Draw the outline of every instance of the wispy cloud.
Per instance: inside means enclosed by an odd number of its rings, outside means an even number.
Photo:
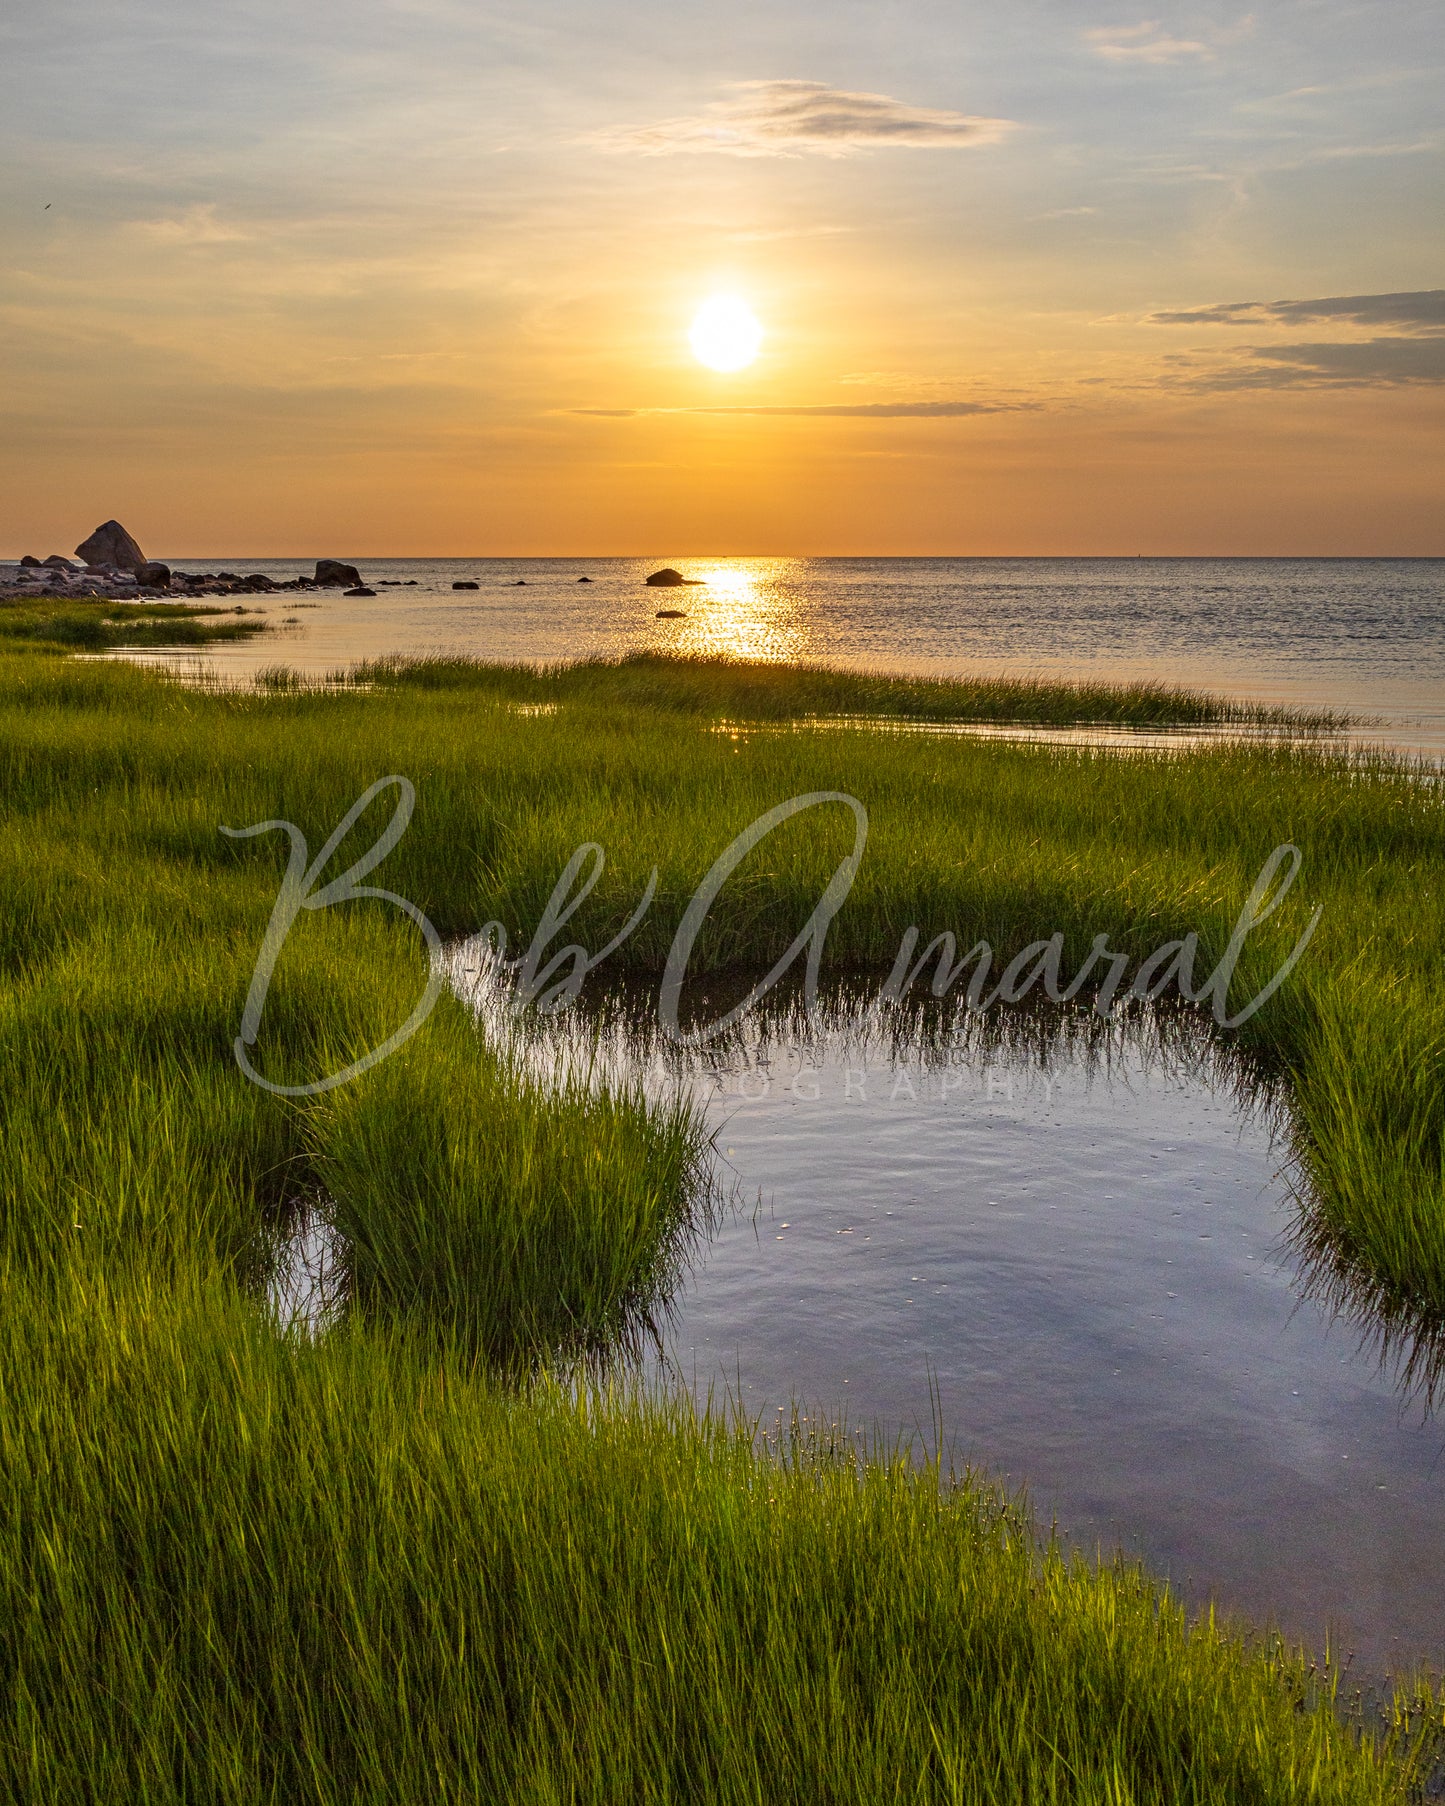
[[[1168,380],[1198,390],[1233,390],[1257,388],[1382,388],[1445,383],[1445,289],[1270,301],[1237,301],[1155,312],[1146,317],[1149,324],[1254,328],[1316,326],[1363,329],[1373,336],[1241,346],[1224,360],[1191,354],[1170,359],[1179,373]]]
[[[1245,15],[1230,26],[1210,29],[1202,38],[1186,38],[1173,35],[1157,20],[1147,20],[1128,26],[1091,28],[1083,33],[1084,39],[1096,56],[1113,63],[1160,66],[1214,59],[1220,49],[1246,38],[1254,31],[1254,15]]]
[[[1445,383],[1445,337],[1383,337],[1369,340],[1252,346],[1244,349],[1243,360],[1187,378],[1189,387],[1208,390],[1233,390],[1257,388],[1392,388]]]
[[[697,408],[689,411],[697,413],[762,416],[871,418],[953,418],[1021,411],[1035,411],[1040,404],[1028,403],[994,403],[959,401],[877,402],[876,403]]]
[[[613,128],[591,135],[587,141],[606,150],[654,156],[684,153],[715,153],[749,157],[812,154],[837,157],[870,148],[959,149],[997,141],[1013,128],[1013,121],[912,105],[883,94],[838,89],[808,80],[773,80],[730,84],[725,97],[706,106],[701,112],[637,126]]]
[[[177,216],[131,221],[132,230],[156,242],[177,245],[203,245],[249,241],[252,235],[241,229],[218,220],[216,204],[209,203],[190,206]]]
[[[1213,57],[1214,51],[1210,45],[1200,40],[1175,37],[1166,32],[1158,21],[1151,20],[1127,27],[1089,29],[1083,35],[1095,55],[1112,62],[1163,65]]]
[[[756,405],[621,409],[581,408],[569,410],[573,414],[595,417],[618,418],[668,414],[838,418],[953,418],[1036,410],[1043,404],[1027,402],[915,401],[911,402],[852,403],[802,405]]]
[[[1158,311],[1148,316],[1149,323],[1165,325],[1193,325],[1208,324],[1257,326],[1265,322],[1293,325],[1309,321],[1330,320],[1369,327],[1390,325],[1426,332],[1445,331],[1445,289],[1268,302],[1250,301],[1211,304],[1190,309]]]

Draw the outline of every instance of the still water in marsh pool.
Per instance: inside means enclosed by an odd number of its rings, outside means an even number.
[[[1375,1677],[1403,1659],[1445,1656],[1445,1428],[1404,1404],[1360,1338],[1301,1296],[1286,1240],[1295,1215],[1271,1123],[1205,1055],[1173,1056],[1136,1030],[1092,1050],[1062,1035],[1042,1045],[923,1056],[831,1040],[797,1058],[751,1049],[702,1081],[723,1162],[757,1210],[725,1219],[681,1290],[667,1334],[669,1364],[697,1392],[729,1393],[766,1426],[798,1401],[809,1414],[931,1440],[934,1408],[956,1453],[1017,1485],[1079,1546],[1124,1546],[1197,1602],[1208,1600],[1322,1648],[1327,1635]]]
[[[643,1362],[647,1383],[742,1407],[766,1436],[792,1414],[931,1447],[938,1419],[951,1453],[1028,1492],[1041,1517],[1085,1549],[1120,1547],[1143,1558],[1195,1606],[1209,1603],[1352,1661],[1354,1676],[1373,1683],[1415,1661],[1445,1661],[1445,1430],[1352,1329],[1307,1297],[1289,1235],[1298,1214],[1285,1168],[1284,1111],[1197,1027],[1147,1015],[1108,1026],[1087,1015],[861,1026],[842,1009],[815,1031],[796,1017],[746,1025],[722,1046],[685,1054],[633,1014],[569,1015],[517,1030],[491,991],[473,993],[491,1032],[523,1046],[538,1070],[642,1082],[653,1096],[685,1091],[706,1113],[723,1207],[697,1235],[683,1280],[656,1318],[661,1344]]]
[[[551,661],[657,650],[864,668],[921,676],[1019,674],[1107,683],[1151,681],[1211,690],[1240,700],[1339,711],[1371,719],[1359,737],[1438,758],[1445,756],[1445,560],[1254,559],[708,558],[671,554],[648,559],[428,559],[360,561],[375,598],[350,598],[338,591],[245,598],[267,618],[265,635],[209,649],[200,666],[224,681],[248,682],[262,668],[282,664],[318,677],[368,658],[433,654],[504,661]],[[176,560],[187,571],[229,570],[287,580],[312,568],[302,560]],[[681,591],[648,588],[644,577],[666,563],[699,581]],[[188,671],[198,665],[194,652],[131,654]],[[681,618],[657,619],[664,605],[682,610]]]

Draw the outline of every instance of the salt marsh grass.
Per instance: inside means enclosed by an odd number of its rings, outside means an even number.
[[[376,877],[453,937],[496,917],[524,942],[577,843],[605,842],[608,868],[566,934],[595,948],[619,928],[657,866],[657,901],[608,969],[655,979],[683,906],[721,847],[766,808],[811,789],[848,790],[870,810],[868,855],[828,943],[838,970],[886,971],[907,926],[990,940],[1003,957],[1057,928],[1075,960],[1099,931],[1135,955],[1190,929],[1216,957],[1265,856],[1285,839],[1305,855],[1298,891],[1260,930],[1239,972],[1241,996],[1273,972],[1317,902],[1325,913],[1309,957],[1240,1036],[1246,1054],[1290,1087],[1320,1258],[1388,1304],[1445,1315],[1443,832],[1439,792],[1405,764],[1246,745],[1126,764],[1083,750],[843,734],[720,738],[712,714],[877,712],[877,681],[768,672],[628,667],[534,674],[450,666],[368,674],[369,691],[198,692],[148,673],[18,648],[0,654],[0,1134],[0,1447],[0,1788],[26,1800],[1376,1801],[1405,1799],[1428,1761],[1439,1699],[1402,1690],[1385,1741],[1360,1740],[1298,1658],[1194,1625],[1137,1569],[1088,1565],[1039,1544],[1021,1511],[972,1478],[800,1437],[767,1454],[742,1427],[554,1380],[551,1368],[617,1331],[663,1287],[697,1199],[698,1127],[687,1114],[622,1091],[544,1093],[448,998],[396,1057],[322,1098],[281,1098],[244,1082],[230,1051],[286,853],[281,835],[230,841],[219,827],[288,819],[318,847],[366,787],[393,771],[417,785],[416,818]],[[362,903],[306,915],[285,945],[253,1058],[278,1083],[334,1072],[396,1027],[428,976],[422,937],[393,910]],[[789,822],[738,875],[695,960],[714,988],[766,967],[805,919],[852,834],[841,810]],[[279,1334],[261,1299],[276,1223],[323,1187],[349,1249],[352,1307],[324,1338]],[[365,850],[381,824],[365,818],[333,869]]]
[[[198,1283],[157,1292],[88,1285],[35,1300],[12,1288],[1,1332],[8,1388],[23,1387],[26,1411],[7,1413],[0,1492],[5,1600],[0,1636],[10,1714],[0,1758],[7,1797],[42,1800],[797,1800],[1352,1801],[1399,1800],[1424,1757],[1429,1697],[1400,1698],[1384,1750],[1357,1741],[1329,1709],[1330,1690],[1279,1650],[1250,1652],[1184,1615],[1126,1563],[1094,1567],[1036,1543],[1027,1517],[986,1487],[883,1449],[867,1461],[800,1431],[766,1454],[718,1420],[540,1385],[524,1396],[497,1391],[457,1352],[355,1324],[319,1346],[281,1341],[226,1288]]]
[[[188,602],[129,601],[16,594],[0,596],[0,642],[19,642],[93,652],[119,648],[132,649],[190,647],[249,638],[267,630],[267,622],[241,607],[219,608]]]
[[[1126,685],[983,676],[969,679],[916,679],[822,667],[639,653],[613,660],[584,661],[539,668],[442,658],[373,661],[355,668],[356,680],[439,690],[454,688],[518,700],[647,709],[717,719],[762,721],[867,716],[924,722],[977,721],[1064,725],[1087,723],[1138,727],[1239,726],[1297,733],[1328,733],[1349,726],[1349,718],[1333,712],[1292,709],[1228,700],[1185,688],[1149,682]]]

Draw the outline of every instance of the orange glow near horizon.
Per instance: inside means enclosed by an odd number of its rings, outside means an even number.
[[[623,52],[591,40],[581,88],[556,72],[558,108],[544,117],[500,79],[483,133],[470,84],[416,134],[406,94],[343,105],[345,82],[240,134],[209,100],[206,199],[173,186],[169,114],[136,120],[130,157],[148,180],[97,175],[83,205],[62,152],[84,117],[22,140],[47,208],[7,216],[5,437],[0,446],[0,557],[67,555],[104,519],[121,519],[147,553],[162,559],[510,555],[1445,555],[1445,297],[1427,230],[1427,153],[1323,159],[1334,139],[1290,113],[1268,155],[1237,149],[1240,97],[1255,94],[1267,29],[1181,63],[1101,54],[1088,36],[1047,47],[1075,71],[1080,111],[1028,91],[978,96],[954,118],[947,80],[920,66],[884,106],[868,82],[699,82],[685,113],[657,112],[658,83],[593,83],[590,64]],[[1213,123],[1209,157],[1242,159],[1228,182],[1177,163],[1160,92],[1181,83]],[[717,633],[771,644],[763,587]],[[1285,94],[1298,44],[1273,45]],[[1119,106],[1094,104],[1106,76]]]

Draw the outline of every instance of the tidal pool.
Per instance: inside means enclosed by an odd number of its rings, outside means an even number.
[[[745,1411],[762,1436],[781,1434],[793,1415],[921,1449],[936,1445],[1017,1489],[1075,1546],[1135,1553],[1186,1598],[1330,1653],[1364,1684],[1445,1656],[1445,1429],[1366,1335],[1311,1298],[1293,1236],[1301,1205],[1288,1168],[1287,1102],[1188,1017],[1141,1013],[1108,1025],[1088,1014],[865,1018],[836,1000],[813,1025],[797,1011],[746,1022],[721,1045],[690,1052],[665,1040],[639,1004],[518,1023],[463,948],[452,972],[493,1035],[508,1037],[544,1073],[564,1068],[694,1097],[712,1132],[718,1193],[681,1285],[656,1313],[645,1382]]]
[[[710,1077],[719,1148],[740,1189],[759,1198],[756,1214],[725,1217],[674,1303],[666,1359],[698,1392],[727,1389],[765,1425],[799,1401],[812,1416],[845,1413],[851,1426],[931,1437],[935,1415],[958,1455],[1029,1491],[1037,1510],[1078,1545],[1124,1546],[1184,1593],[1344,1656],[1370,1677],[1445,1651],[1445,1433],[1397,1393],[1375,1352],[1300,1293],[1288,1233],[1296,1215],[1277,1129],[1207,1057],[1173,1058],[1137,1027],[1098,1049],[1067,1041],[941,1062],[826,1044],[793,1061],[746,1057]]]

